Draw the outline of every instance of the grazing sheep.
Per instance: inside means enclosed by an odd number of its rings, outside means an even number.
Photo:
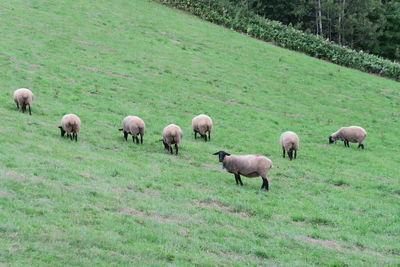
[[[356,126],[351,126],[347,127],[343,127],[341,128],[337,131],[329,136],[329,142],[330,144],[338,140],[340,140],[344,141],[344,145],[348,147],[350,147],[349,142],[355,143],[359,143],[358,148],[360,148],[360,146],[363,150],[364,148],[363,140],[367,137],[367,133],[362,127]]]
[[[299,147],[299,138],[297,134],[291,131],[287,131],[283,133],[282,133],[280,137],[280,144],[282,148],[283,152],[283,158],[285,158],[285,153],[286,151],[288,155],[290,160],[292,160],[293,158],[293,150],[294,152],[294,158],[295,160],[297,156],[297,151]]]
[[[34,96],[34,94],[28,89],[24,88],[20,88],[15,91],[13,95],[14,102],[16,103],[18,110],[20,110],[20,108],[23,113],[26,111],[26,107],[27,105],[29,109],[29,113],[31,116],[31,107]]]
[[[67,114],[62,117],[61,122],[61,126],[57,127],[60,128],[62,138],[67,132],[67,137],[71,137],[70,138],[72,141],[74,138],[77,143],[78,133],[80,129],[81,121],[79,117],[77,115],[73,114]]]
[[[255,177],[261,176],[263,180],[262,184],[261,189],[266,188],[264,189],[269,190],[269,184],[267,179],[267,175],[268,171],[272,168],[272,161],[266,157],[258,155],[232,155],[223,151],[218,151],[212,155],[219,155],[219,162],[223,162],[223,167],[230,173],[235,175],[236,184],[243,185],[240,175],[243,175],[250,178]]]
[[[125,140],[127,141],[128,134],[131,134],[134,143],[136,138],[136,144],[139,144],[139,140],[138,136],[140,133],[140,143],[143,144],[143,138],[145,130],[145,125],[144,121],[140,118],[136,116],[129,116],[125,117],[122,123],[123,126],[124,127],[118,130],[123,131]]]
[[[200,114],[192,119],[192,127],[194,132],[195,138],[196,140],[197,138],[197,133],[199,133],[201,137],[205,139],[206,143],[207,141],[207,131],[208,133],[208,139],[210,142],[210,136],[212,128],[213,123],[211,118],[208,116],[204,114]]]
[[[178,146],[183,136],[183,135],[182,131],[180,127],[174,124],[170,124],[164,128],[162,133],[163,137],[164,138],[159,141],[163,141],[164,146],[167,151],[168,149],[172,155],[173,153],[172,145],[174,144],[175,146],[176,154],[178,154]]]

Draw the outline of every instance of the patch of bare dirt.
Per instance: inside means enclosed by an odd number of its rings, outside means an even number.
[[[118,77],[130,80],[131,80],[135,79],[129,76],[117,73],[111,72],[109,72],[103,71],[95,67],[83,65],[80,65],[80,67],[94,72],[103,73],[111,76]]]
[[[244,218],[248,218],[251,216],[245,212],[235,212],[231,207],[224,205],[216,200],[207,201],[199,200],[195,200],[194,202],[198,205],[202,207],[209,208],[213,208],[217,209],[221,211],[228,212],[237,216],[239,216]]]
[[[85,172],[84,173],[80,173],[81,176],[88,179],[92,179],[93,180],[94,179],[92,175],[92,174]]]
[[[295,117],[299,117],[303,116],[303,114],[297,113],[292,113],[284,112],[285,117],[286,116]]]
[[[94,44],[90,42],[81,40],[76,40],[74,41],[80,44],[86,45],[93,46]]]
[[[299,238],[297,239],[311,243],[315,243],[320,244],[326,247],[339,247],[342,245],[336,241],[326,240],[313,238],[311,237],[301,235],[297,237]]]
[[[202,165],[204,168],[211,169],[220,169],[220,165],[216,164],[208,163],[202,163]]]
[[[234,100],[225,100],[227,101],[223,101],[230,104],[236,104],[234,105],[238,104],[238,102]]]
[[[154,214],[147,214],[144,212],[137,210],[129,208],[123,208],[125,209],[121,210],[122,213],[129,214],[136,217],[147,218],[157,222],[163,223],[168,222],[177,222],[181,221],[182,218],[178,216],[163,216],[158,214],[152,213]]]
[[[167,34],[167,32],[163,31],[159,31],[159,33],[163,35]]]
[[[181,44],[183,42],[173,39],[169,40],[173,43],[177,44]]]
[[[7,175],[5,176],[16,178],[24,178],[25,176],[21,174],[19,174],[13,171],[9,171],[5,173]]]

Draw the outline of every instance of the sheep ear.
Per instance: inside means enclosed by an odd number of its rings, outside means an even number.
[[[62,126],[58,126],[59,129],[62,129]]]
[[[211,155],[219,155],[219,152],[216,152]]]
[[[226,153],[225,154],[226,156],[230,156],[232,154]]]
[[[117,130],[122,131],[124,130],[121,128]]]

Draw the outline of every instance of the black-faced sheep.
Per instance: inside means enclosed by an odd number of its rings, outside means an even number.
[[[268,172],[272,167],[272,161],[266,157],[258,155],[232,155],[226,152],[222,151],[217,152],[212,155],[219,155],[219,162],[223,162],[223,167],[230,173],[234,174],[235,178],[237,184],[243,185],[240,175],[243,175],[250,178],[255,177],[261,176],[263,181],[261,189],[269,190],[269,185],[267,177]]]
[[[123,128],[122,128],[118,130],[123,131],[125,140],[127,140],[128,134],[131,134],[134,143],[136,138],[136,143],[139,144],[139,140],[138,135],[140,135],[140,143],[143,144],[143,138],[145,130],[145,125],[144,121],[140,118],[136,116],[129,116],[125,117],[122,123]]]
[[[34,94],[28,89],[24,88],[20,88],[15,91],[13,95],[14,102],[16,103],[18,110],[20,110],[20,108],[23,113],[26,111],[26,106],[28,106],[30,116],[31,114],[31,107],[34,96]]]
[[[208,139],[210,142],[210,136],[213,124],[212,119],[208,116],[204,114],[200,114],[192,119],[192,126],[194,133],[195,139],[197,139],[197,133],[199,133],[201,137],[205,139],[206,143],[207,141],[207,131],[208,133]]]
[[[75,139],[76,143],[78,138],[78,133],[80,129],[81,121],[79,117],[77,115],[73,114],[67,114],[62,117],[61,122],[61,126],[57,127],[60,129],[62,138],[65,134],[66,133],[68,138],[69,136],[71,140]]]
[[[170,124],[164,128],[162,133],[163,137],[164,138],[159,141],[163,141],[164,146],[167,151],[168,149],[172,155],[173,153],[172,145],[175,145],[176,154],[178,154],[178,146],[180,143],[183,136],[183,135],[182,131],[180,127],[174,124]]]
[[[297,134],[291,131],[287,131],[283,133],[282,133],[280,137],[280,144],[283,151],[283,158],[285,158],[285,151],[288,155],[290,160],[294,159],[292,158],[296,159],[297,155],[297,151],[299,147],[299,138]],[[294,158],[293,155],[293,150],[294,152]]]
[[[329,144],[333,143],[338,140],[344,141],[344,145],[348,147],[349,147],[349,142],[355,143],[359,143],[358,148],[360,148],[364,149],[364,146],[363,142],[367,135],[367,133],[362,127],[356,126],[351,126],[347,127],[343,127],[341,128],[337,131],[329,136]]]

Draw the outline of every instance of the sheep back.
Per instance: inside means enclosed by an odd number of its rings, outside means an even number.
[[[235,174],[243,175],[247,177],[256,177],[261,176],[265,178],[270,168],[272,168],[272,161],[266,157],[258,155],[231,155],[225,157],[223,161],[224,166],[228,172]]]
[[[81,123],[80,119],[77,115],[73,114],[67,114],[63,116],[61,120],[61,125],[64,131],[68,133],[68,134],[72,132],[77,133],[79,132]]]
[[[180,127],[174,124],[170,124],[164,128],[162,133],[164,142],[169,145],[174,144],[179,144],[181,140],[183,135],[182,131]]]
[[[289,151],[292,149],[297,151],[299,147],[299,138],[297,134],[291,131],[287,131],[283,133],[282,133],[280,137],[280,144],[283,149],[288,152]]]
[[[133,136],[135,136],[140,133],[143,137],[145,129],[145,124],[143,120],[139,117],[135,116],[128,116],[126,117],[125,117],[122,124],[123,124],[123,131],[130,133]]]
[[[34,95],[29,89],[23,88],[19,88],[21,89],[18,89],[14,92],[13,97],[15,103],[22,107],[23,106],[29,105],[30,106],[32,105],[32,101],[34,97]]]
[[[193,130],[198,132],[202,135],[205,135],[206,131],[207,131],[211,132],[212,128],[212,123],[213,125],[212,119],[208,116],[204,114],[200,114],[192,119],[192,124]]]

